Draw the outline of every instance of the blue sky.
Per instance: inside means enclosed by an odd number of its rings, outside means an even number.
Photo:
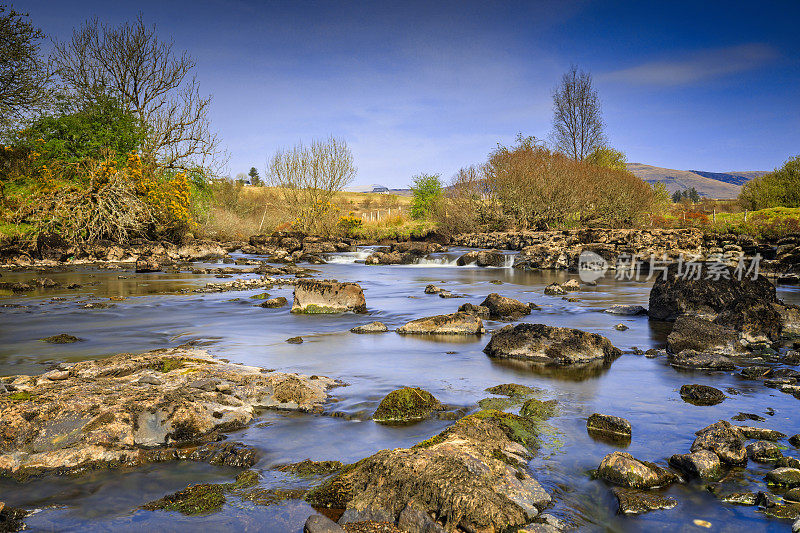
[[[462,166],[482,162],[497,143],[512,143],[517,132],[547,138],[551,125],[553,88],[572,63],[592,73],[601,99],[610,144],[626,153],[629,161],[673,168],[715,171],[772,169],[800,150],[800,2],[616,2],[612,1],[474,2],[273,2],[212,0],[136,2],[20,0],[12,3],[17,10],[26,11],[49,36],[64,39],[89,16],[111,24],[133,19],[140,10],[147,22],[156,24],[160,35],[194,56],[202,92],[213,94],[212,120],[230,157],[228,170],[231,176],[255,166],[263,173],[267,158],[277,149],[331,134],[348,141],[359,169],[357,184],[379,183],[404,188],[415,173],[440,173],[447,179]]]

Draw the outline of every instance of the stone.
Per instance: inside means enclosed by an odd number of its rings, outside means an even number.
[[[56,381],[60,381],[68,379],[70,375],[69,371],[56,370],[52,370],[43,374],[42,377],[49,380]]]
[[[447,315],[441,315],[413,320],[397,329],[397,333],[404,334],[459,335],[478,335],[483,334],[485,330],[481,319],[474,315],[462,312],[458,312]]]
[[[624,418],[596,413],[594,413],[587,419],[587,431],[591,434],[597,434],[614,439],[627,440],[631,440],[632,430],[630,422]]]
[[[345,509],[339,523],[351,522],[358,518],[378,519],[395,524],[411,502],[447,531],[454,531],[457,527],[467,531],[500,531],[513,530],[529,523],[551,502],[551,498],[525,467],[530,449],[537,444],[537,425],[513,414],[487,410],[464,417],[441,433],[408,449],[399,448],[380,451],[346,468],[310,491],[304,498],[314,507]]]
[[[614,328],[618,331],[625,331],[629,329],[630,328],[626,325],[622,323],[619,323],[614,326]]]
[[[440,293],[445,290],[435,285],[431,284],[430,284],[425,287],[424,292],[426,294],[436,294]]]
[[[612,345],[608,339],[597,334],[589,333],[574,329],[548,326],[543,324],[527,324],[508,325],[495,332],[483,351],[490,357],[504,359],[517,359],[538,364],[559,366],[582,365],[599,362],[608,365],[621,355],[621,351]]]
[[[738,281],[732,268],[726,267],[728,275],[717,279],[708,279],[704,276],[697,280],[685,278],[679,275],[679,265],[675,262],[659,274],[654,283],[649,296],[649,315],[652,320],[675,320],[682,315],[704,316],[714,318],[722,311],[733,306],[734,302],[745,303],[772,303],[777,301],[775,286],[761,274],[755,281],[747,276]]]
[[[561,285],[556,282],[554,282],[544,288],[544,294],[548,295],[557,296],[566,294],[567,292]]]
[[[669,351],[676,354],[684,350],[690,350],[707,353],[729,354],[740,351],[739,336],[733,329],[726,328],[705,319],[691,316],[680,316],[674,323],[673,329],[667,338],[667,347]]]
[[[301,336],[297,336],[286,339],[286,342],[290,344],[301,344],[305,341],[304,340]]]
[[[746,464],[747,460],[747,452],[744,446],[745,437],[740,430],[726,421],[721,420],[702,429],[696,432],[697,437],[691,447],[690,451],[695,452],[702,450],[708,450],[717,454],[722,462],[729,464],[736,465]]]
[[[434,411],[442,408],[440,403],[430,392],[414,387],[405,387],[389,393],[381,402],[372,417],[376,422],[387,423],[410,422],[423,420]]]
[[[788,438],[790,444],[795,447],[800,447],[800,434],[795,434]]]
[[[53,344],[66,344],[78,342],[83,340],[79,338],[72,335],[62,333],[57,335],[52,336],[41,339],[42,341]]]
[[[703,406],[709,406],[718,404],[725,400],[725,396],[723,392],[713,387],[703,385],[694,384],[690,385],[683,385],[680,390],[680,397],[686,402],[694,405]]]
[[[267,299],[259,305],[259,307],[266,308],[279,308],[284,306],[289,302],[286,298],[282,296],[278,297],[272,298]]]
[[[677,501],[673,498],[669,497],[664,497],[654,493],[617,487],[614,487],[613,491],[618,501],[619,506],[618,510],[619,514],[630,515],[636,515],[645,513],[656,510],[672,509],[677,505]]]
[[[761,428],[749,426],[745,426],[737,425],[736,427],[747,439],[755,439],[771,441],[777,441],[786,438],[785,434],[778,431],[765,428]]]
[[[779,467],[767,473],[766,478],[765,478],[768,484],[782,486],[792,488],[800,486],[800,469],[788,467]]]
[[[779,460],[783,455],[780,448],[772,442],[763,440],[759,440],[746,446],[748,457],[754,461],[761,463],[773,463]]]
[[[606,309],[605,312],[610,314],[628,316],[633,316],[638,315],[647,314],[647,309],[639,305],[615,304]]]
[[[640,489],[647,489],[660,487],[668,485],[676,481],[677,477],[666,469],[652,463],[636,459],[628,453],[616,451],[605,456],[598,467],[596,475],[610,483],[624,487]]]
[[[303,533],[345,533],[345,530],[339,525],[323,515],[315,514],[308,517],[308,518],[304,524]]]
[[[385,324],[379,321],[376,321],[371,323],[354,327],[350,329],[350,332],[358,334],[379,333],[387,332],[388,328]]]
[[[341,470],[344,466],[340,461],[329,460],[327,461],[314,461],[307,459],[299,462],[281,465],[275,467],[274,469],[281,472],[292,474],[299,477],[309,477],[319,475],[327,475]]]
[[[771,367],[765,366],[753,365],[755,366],[749,366],[741,369],[740,374],[743,378],[748,379],[754,380],[761,379],[767,376],[771,371]]]
[[[314,314],[325,313],[351,312],[362,313],[367,311],[364,295],[361,287],[354,283],[341,283],[330,280],[316,280],[302,279],[296,283],[294,293],[294,301],[292,307],[292,313]]]
[[[458,308],[458,312],[462,312],[475,315],[482,318],[489,318],[490,314],[490,310],[486,307],[480,305],[476,305],[471,303],[465,303]]]
[[[561,285],[562,289],[568,292],[580,291],[580,282],[576,279],[571,279]]]
[[[775,467],[787,467],[791,468],[800,469],[800,460],[793,457],[783,456],[779,460],[775,462]]]
[[[137,260],[135,266],[135,273],[147,273],[156,272],[162,270],[161,266],[156,258],[152,256],[140,256]]]
[[[100,360],[79,362],[70,368],[66,378],[54,381],[25,376],[12,376],[16,393],[0,396],[0,410],[3,414],[3,439],[0,451],[0,474],[15,476],[52,471],[66,473],[87,471],[95,467],[124,467],[180,459],[248,467],[257,460],[257,450],[232,442],[217,442],[219,431],[243,427],[262,409],[279,409],[321,413],[323,403],[328,397],[327,390],[337,383],[326,377],[264,371],[260,368],[223,362],[201,349],[183,347],[158,350],[137,355],[121,354]],[[218,392],[221,384],[229,384],[227,393]],[[159,377],[152,383],[145,383],[154,375]],[[34,408],[37,415],[32,418],[28,415]],[[200,388],[188,385],[202,383]]]
[[[688,477],[714,481],[721,479],[723,472],[722,464],[717,454],[709,450],[700,450],[695,452],[684,454],[676,454],[670,457],[669,464]]]
[[[404,532],[409,533],[446,533],[446,530],[439,524],[419,505],[413,502],[409,502],[400,514],[397,523],[399,529]]]
[[[493,319],[517,319],[523,316],[530,314],[531,310],[530,306],[512,298],[502,296],[497,293],[490,293],[479,306],[488,308],[489,312],[489,317]]]
[[[493,394],[514,397],[524,397],[534,395],[540,393],[540,389],[535,388],[524,385],[513,383],[509,383],[507,384],[502,384],[487,388],[485,391]]]
[[[721,497],[720,499],[722,502],[737,505],[753,506],[757,504],[757,495],[753,493],[745,492],[737,492],[735,493],[731,493]]]
[[[668,352],[668,362],[673,366],[694,369],[717,370],[733,370],[737,367],[732,360],[724,355],[699,352],[692,350],[684,350],[678,353]]]

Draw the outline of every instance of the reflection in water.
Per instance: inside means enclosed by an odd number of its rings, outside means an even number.
[[[367,266],[360,262],[368,251],[361,250],[319,266],[319,277],[361,282],[365,291],[369,315],[292,316],[288,308],[264,309],[248,297],[264,290],[204,294],[180,292],[220,280],[211,275],[161,273],[135,274],[129,270],[78,269],[61,272],[3,272],[3,281],[14,282],[48,276],[63,285],[80,284],[80,289],[37,290],[24,295],[0,294],[0,304],[16,304],[24,307],[0,307],[0,375],[44,372],[52,362],[84,360],[124,352],[139,352],[197,340],[217,356],[252,365],[338,378],[349,384],[333,391],[336,400],[325,409],[345,417],[263,412],[256,423],[230,436],[261,449],[261,484],[266,488],[290,486],[298,480],[269,469],[274,465],[306,459],[353,462],[381,449],[409,446],[441,431],[452,422],[435,419],[408,426],[383,426],[368,419],[384,395],[401,386],[421,386],[447,405],[474,408],[489,386],[513,382],[543,389],[543,397],[557,399],[560,413],[550,421],[560,445],[534,459],[529,468],[556,498],[552,513],[577,522],[587,531],[693,531],[692,518],[708,519],[716,531],[785,531],[786,522],[768,521],[753,508],[725,506],[695,483],[670,487],[664,493],[679,500],[678,507],[633,518],[616,516],[616,503],[607,485],[589,476],[605,454],[620,448],[617,444],[594,440],[586,431],[586,418],[594,412],[626,417],[633,425],[633,437],[625,450],[639,458],[662,463],[670,454],[687,452],[698,428],[743,412],[762,415],[767,421],[746,423],[797,434],[796,398],[725,372],[677,372],[663,360],[626,353],[606,369],[533,369],[523,362],[490,360],[482,351],[490,337],[453,336],[432,338],[394,334],[355,335],[348,332],[352,327],[380,319],[392,330],[414,318],[454,312],[463,302],[480,303],[491,291],[542,307],[521,321],[582,329],[604,335],[623,351],[663,347],[670,325],[649,322],[645,316],[621,317],[601,312],[612,304],[647,305],[649,284],[601,279],[596,287],[574,294],[577,303],[542,294],[545,285],[571,277],[562,272],[525,272],[508,268],[455,267],[448,264],[465,251],[453,250],[434,265]],[[158,464],[130,471],[100,471],[77,477],[50,476],[20,484],[0,479],[0,502],[42,510],[27,521],[36,530],[207,530],[300,531],[311,509],[297,500],[266,507],[232,500],[218,514],[199,518],[136,510],[142,504],[193,483],[230,481],[235,471],[192,463]],[[697,407],[682,402],[678,390],[686,383],[706,384],[726,391],[728,397],[717,406]],[[768,467],[751,463],[747,471],[722,484],[721,490],[764,490],[762,478]],[[38,339],[61,333],[75,335],[84,341],[65,345],[46,344]],[[466,298],[446,299],[422,293],[430,282]],[[273,296],[293,297],[290,285],[267,290]],[[87,302],[113,302],[112,309],[84,309]],[[304,344],[290,345],[284,339],[302,335]],[[782,291],[781,297],[797,303],[797,293]],[[486,321],[489,332],[506,323]],[[620,321],[631,329],[621,332],[613,328]]]

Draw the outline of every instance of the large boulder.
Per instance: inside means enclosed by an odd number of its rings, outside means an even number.
[[[490,293],[480,305],[489,309],[489,317],[493,319],[516,319],[531,313],[531,308],[529,304],[525,304],[515,299],[499,295],[498,293]]]
[[[688,477],[694,477],[712,481],[720,479],[723,474],[722,464],[718,456],[713,451],[707,450],[700,450],[696,452],[685,454],[676,454],[670,457],[669,464]]]
[[[684,350],[691,350],[708,353],[714,353],[729,354],[740,351],[739,336],[736,331],[714,323],[706,319],[692,316],[681,316],[675,322],[672,330],[667,338],[667,347],[669,351],[676,354]]]
[[[526,324],[508,325],[495,332],[484,351],[490,357],[506,359],[516,359],[538,364],[560,366],[581,365],[600,362],[610,365],[622,352],[607,339],[599,335],[575,329],[549,326],[542,324]]]
[[[638,460],[628,453],[616,451],[606,455],[602,460],[596,472],[597,476],[613,484],[630,488],[647,489],[669,485],[676,480],[676,476],[668,470],[650,462]]]
[[[453,314],[443,315],[438,315],[414,320],[407,323],[396,330],[399,334],[467,335],[478,335],[484,333],[485,331],[482,321],[479,316],[464,312],[458,312]]]
[[[745,438],[741,431],[735,426],[724,420],[721,420],[702,429],[696,432],[697,437],[693,443],[690,450],[692,452],[697,452],[701,450],[708,450],[713,452],[719,457],[721,461],[728,464],[737,465],[745,464],[747,461],[747,452],[744,444]]]
[[[404,531],[437,531],[429,525],[436,522],[447,531],[463,530],[481,532],[495,532],[513,530],[530,522],[551,502],[550,496],[524,467],[530,457],[529,450],[536,445],[537,424],[518,416],[488,409],[463,418],[441,433],[408,449],[383,450],[348,467],[307,494],[305,499],[315,507],[345,509],[339,524],[371,520],[398,524],[402,518]]]
[[[739,280],[732,268],[723,267],[728,274],[717,279],[706,279],[705,271],[700,279],[686,279],[679,275],[679,264],[672,264],[658,276],[651,290],[649,300],[649,317],[658,320],[674,320],[683,315],[703,316],[713,319],[720,313],[737,303],[743,304],[770,303],[777,302],[775,286],[761,274],[754,280],[746,276]]]
[[[349,311],[360,313],[366,312],[366,304],[362,289],[357,283],[342,283],[331,280],[306,280],[299,280],[295,286],[293,303],[291,313],[315,314],[320,313],[335,313]]]

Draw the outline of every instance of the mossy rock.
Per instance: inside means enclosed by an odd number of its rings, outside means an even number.
[[[34,397],[30,392],[24,391],[17,391],[11,393],[3,399],[6,399],[15,402],[31,401]]]
[[[227,488],[227,484],[198,484],[146,504],[141,509],[152,510],[176,511],[186,515],[195,515],[212,513],[220,510],[226,501],[224,493]]]
[[[307,459],[296,463],[278,466],[275,470],[292,474],[301,477],[308,477],[316,475],[324,475],[333,473],[342,469],[344,465],[339,461],[314,461]]]
[[[525,397],[534,395],[542,392],[541,389],[536,388],[514,383],[508,383],[487,388],[485,391],[493,394],[511,397]]]
[[[265,300],[270,298],[272,296],[267,292],[266,292],[258,294],[252,295],[249,297],[250,299]]]
[[[388,394],[381,402],[373,416],[373,420],[383,423],[388,422],[406,422],[422,420],[428,416],[432,411],[442,408],[440,402],[430,393],[422,389],[414,387],[404,387]]]
[[[481,409],[492,409],[502,411],[511,407],[518,405],[519,402],[513,399],[509,398],[501,398],[491,397],[489,398],[484,398],[478,401],[478,404]]]
[[[528,399],[523,405],[520,411],[521,416],[528,419],[541,421],[546,420],[554,416],[557,412],[557,400],[551,400],[543,401],[536,399]]]
[[[55,335],[41,339],[41,341],[53,344],[64,344],[75,343],[81,341],[82,339],[72,335],[62,333],[62,334]]]
[[[290,312],[297,314],[330,314],[339,313],[343,310],[327,306],[322,306],[314,304],[310,304],[300,309],[294,309]]]
[[[539,437],[539,429],[535,423],[524,417],[491,409],[486,409],[468,416],[458,423],[466,422],[467,424],[471,418],[492,420],[500,426],[509,439],[522,445],[529,449],[534,449],[538,448],[540,444]]]
[[[237,476],[235,481],[230,488],[235,489],[241,489],[251,487],[257,484],[260,477],[257,471],[248,470],[241,473]]]

